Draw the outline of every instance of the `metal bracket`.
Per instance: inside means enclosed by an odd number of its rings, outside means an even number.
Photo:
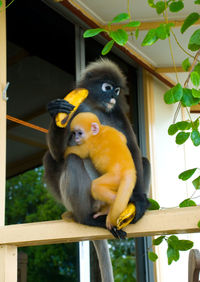
[[[10,84],[8,81],[2,93],[2,97],[4,101],[6,101],[10,98],[7,97],[7,90]]]

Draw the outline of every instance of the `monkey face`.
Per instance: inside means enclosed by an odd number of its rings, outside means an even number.
[[[98,81],[94,81],[90,82],[88,89],[89,91],[90,99],[94,100],[97,105],[105,111],[109,112],[113,110],[117,102],[119,94],[120,94],[120,86],[109,80],[102,80]]]
[[[85,131],[81,128],[75,128],[73,132],[75,143],[78,145],[82,144],[84,141],[86,136],[85,135]]]

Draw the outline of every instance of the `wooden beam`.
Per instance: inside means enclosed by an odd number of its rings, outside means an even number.
[[[16,246],[12,246],[4,245],[5,246],[0,246],[0,281],[5,282],[17,282],[17,248]]]
[[[5,4],[5,0],[3,0],[2,5],[0,9],[0,131],[1,135],[0,142],[0,225],[4,225],[5,211],[5,184],[6,174],[5,170],[6,158],[6,102],[3,98],[3,91],[6,85],[6,23]]]
[[[37,117],[46,113],[47,112],[45,108],[46,107],[43,107],[39,108],[33,112],[29,113],[28,115],[24,115],[19,117],[16,117],[24,121],[29,122],[33,119],[37,118]],[[12,122],[8,120],[7,125],[7,129],[8,131],[13,128],[20,126],[21,126],[20,124]]]
[[[174,67],[161,67],[154,69],[159,73],[175,73],[175,71]],[[176,66],[176,71],[179,72],[185,72],[185,70],[181,67],[183,66],[178,66],[177,68]]]
[[[112,235],[106,230],[102,228],[91,227],[72,222],[66,222],[62,220],[52,221],[33,223],[11,225],[0,227],[0,245],[28,246],[73,242],[87,240],[113,239]],[[125,230],[127,231],[128,237],[139,237],[163,234],[188,233],[200,232],[200,229],[196,226],[199,220],[200,206],[184,208],[176,208],[157,211],[148,211],[142,219],[135,224],[129,225]]]
[[[149,22],[141,22],[141,26],[140,24],[139,29],[140,31],[144,30],[147,30],[154,29],[160,26],[160,24],[164,24],[167,22],[163,21],[153,21]],[[106,25],[101,25],[102,28],[108,29],[113,31],[119,29],[121,29],[123,26],[123,24],[114,24],[110,26]],[[174,23],[175,27],[181,27],[184,21],[185,20],[170,20],[169,23]],[[125,30],[131,32],[136,30],[136,27],[125,27]],[[198,25],[200,24],[200,20],[199,20],[193,25]]]
[[[190,112],[193,113],[198,113],[199,115],[200,111],[200,104],[196,105],[190,107]]]

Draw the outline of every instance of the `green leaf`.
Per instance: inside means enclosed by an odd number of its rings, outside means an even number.
[[[148,0],[148,5],[153,8],[157,7],[156,6],[154,3],[154,0]]]
[[[200,144],[200,134],[198,130],[193,130],[191,134],[191,139],[194,145],[195,146],[199,146]]]
[[[86,38],[92,37],[97,35],[101,32],[106,30],[102,29],[103,28],[97,28],[95,29],[89,29],[84,32],[83,37]]]
[[[172,136],[173,135],[178,131],[178,128],[176,124],[173,124],[169,126],[168,130],[168,134]]]
[[[192,241],[188,240],[179,240],[177,244],[177,249],[180,251],[187,251],[191,249],[193,247],[194,243]]]
[[[154,44],[158,39],[157,35],[156,34],[156,30],[154,29],[150,29],[146,35],[142,43],[142,46],[149,46]]]
[[[194,4],[195,3],[196,4],[200,4],[200,0],[195,0]]]
[[[148,252],[148,257],[151,261],[155,262],[158,258],[157,254],[153,252]]]
[[[191,26],[197,21],[199,20],[200,16],[198,13],[194,12],[189,15],[188,16],[184,21],[184,22],[181,28],[181,33],[183,33]]]
[[[196,203],[192,200],[188,198],[189,199],[186,199],[179,204],[180,209],[181,208],[185,207],[196,206]]]
[[[166,7],[165,6],[165,2],[163,1],[158,1],[156,4],[156,10],[158,14],[159,14],[163,13]]]
[[[195,87],[198,87],[200,84],[200,77],[198,73],[199,72],[193,71],[192,70],[191,75],[190,77],[191,81]]]
[[[183,9],[184,7],[184,3],[181,1],[176,1],[178,2],[173,2],[170,4],[169,5],[169,10],[172,12],[177,12]]]
[[[118,23],[129,19],[130,17],[128,13],[122,13],[118,14],[116,17],[115,16],[109,24]]]
[[[192,183],[196,190],[199,190],[200,188],[200,176],[198,177],[192,181]]]
[[[192,127],[193,130],[198,130],[199,125],[199,121],[200,117],[199,117],[193,122]]]
[[[139,29],[137,28],[135,32],[135,36],[137,40],[138,39],[139,33]]]
[[[2,6],[2,0],[0,0],[0,9]]]
[[[104,47],[101,53],[102,55],[106,55],[108,53],[110,53],[108,52],[112,49],[114,42],[114,40],[112,40],[108,42]]]
[[[179,253],[179,251],[169,246],[167,250],[168,264],[169,265],[174,261],[178,261],[180,256]]]
[[[200,90],[194,89],[196,88],[192,88],[192,93],[193,97],[198,98],[200,98]]]
[[[150,206],[149,206],[148,210],[159,210],[160,208],[160,206],[158,202],[150,198],[148,198],[149,202],[150,202]]]
[[[187,139],[189,138],[190,134],[191,133],[181,132],[177,134],[176,139],[176,144],[180,145],[186,142]]]
[[[178,238],[176,235],[172,235],[168,238],[167,242],[169,246],[176,249],[176,246],[179,239]]]
[[[200,219],[197,224],[197,225],[200,229]]]
[[[166,24],[161,24],[160,26],[156,28],[156,34],[159,39],[164,40],[170,35],[168,29],[166,28]]]
[[[200,49],[200,29],[199,29],[195,31],[192,35],[189,40],[188,49],[190,49],[192,51],[196,51]]]
[[[153,240],[153,245],[160,245],[165,238],[167,236],[159,236],[159,237]]]
[[[188,180],[195,172],[197,169],[198,168],[193,168],[195,169],[190,169],[185,171],[180,174],[179,174],[178,178],[184,181]]]
[[[142,24],[141,23],[140,21],[132,21],[127,24],[123,26],[125,27],[138,27]]]
[[[200,63],[199,63],[194,67],[194,71],[198,72],[199,76],[200,74]]]
[[[177,85],[166,92],[164,96],[164,100],[166,104],[170,104],[175,103],[181,100],[181,99],[183,95],[183,89],[180,83],[177,84]]]
[[[123,46],[127,43],[128,39],[128,34],[125,30],[119,29],[118,30],[109,32],[110,37],[118,44],[122,46]]]
[[[191,123],[186,121],[180,121],[182,122],[177,122],[176,125],[179,131],[180,130],[189,130],[191,127]]]
[[[190,58],[186,58],[182,63],[182,65],[183,69],[187,72],[189,69],[191,65],[189,59]]]
[[[181,98],[181,102],[184,107],[191,107],[189,106],[195,105],[199,103],[199,99],[194,97],[193,98],[192,91],[192,90],[187,88],[183,88],[183,97]]]

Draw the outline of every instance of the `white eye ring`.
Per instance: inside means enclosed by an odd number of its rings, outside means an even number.
[[[115,94],[118,96],[120,93],[120,87],[116,87],[118,88],[115,88]]]
[[[102,90],[105,92],[113,89],[113,86],[111,84],[107,83],[103,83],[102,86]]]

